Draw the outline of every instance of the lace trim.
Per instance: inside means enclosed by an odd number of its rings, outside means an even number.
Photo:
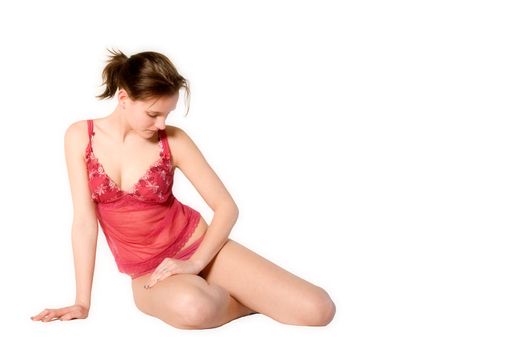
[[[89,142],[86,148],[85,155],[85,160],[88,166],[88,176],[90,181],[95,176],[99,176],[103,178],[103,183],[98,186],[91,194],[92,199],[97,201],[103,195],[109,191],[117,194],[105,202],[112,202],[124,196],[129,195],[136,196],[146,200],[147,199],[139,194],[139,186],[145,186],[151,188],[157,195],[159,201],[164,201],[169,194],[163,193],[168,191],[159,191],[160,186],[155,183],[154,171],[158,171],[163,182],[166,182],[166,176],[171,174],[174,169],[170,160],[171,156],[169,150],[169,143],[165,148],[166,136],[164,130],[159,130],[159,148],[160,146],[159,158],[151,164],[144,174],[133,184],[129,190],[122,190],[116,182],[108,175],[103,166],[93,152],[92,141],[95,134],[94,130],[90,135]],[[92,120],[90,120],[89,129],[92,129]]]

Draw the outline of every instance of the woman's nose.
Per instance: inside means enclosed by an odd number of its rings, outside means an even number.
[[[164,130],[165,128],[165,122],[164,118],[158,118],[158,119],[155,124],[155,127],[158,129]]]

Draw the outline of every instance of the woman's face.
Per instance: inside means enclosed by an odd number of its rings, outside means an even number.
[[[128,98],[124,102],[124,112],[126,113],[129,124],[138,134],[148,139],[157,134],[157,130],[161,130],[165,129],[165,122],[170,112],[175,109],[178,101],[178,93],[171,96],[156,97],[145,100],[139,100],[133,101]]]

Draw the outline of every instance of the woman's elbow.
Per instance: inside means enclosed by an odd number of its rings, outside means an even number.
[[[228,201],[221,204],[217,206],[214,212],[224,212],[229,214],[236,218],[237,218],[239,214],[239,210],[237,205],[233,202]]]

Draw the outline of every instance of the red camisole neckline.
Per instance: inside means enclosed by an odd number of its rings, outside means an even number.
[[[164,130],[158,130],[159,158],[154,162],[150,166],[143,176],[138,179],[129,190],[123,191],[109,175],[105,171],[103,166],[93,152],[92,141],[95,134],[92,120],[88,120],[88,126],[89,140],[85,155],[86,162],[88,163],[90,184],[93,188],[92,198],[96,201],[105,203],[117,200],[123,196],[132,196],[139,200],[146,202],[162,202],[168,199],[172,192],[173,174],[175,169],[171,164],[171,158],[166,135]]]

